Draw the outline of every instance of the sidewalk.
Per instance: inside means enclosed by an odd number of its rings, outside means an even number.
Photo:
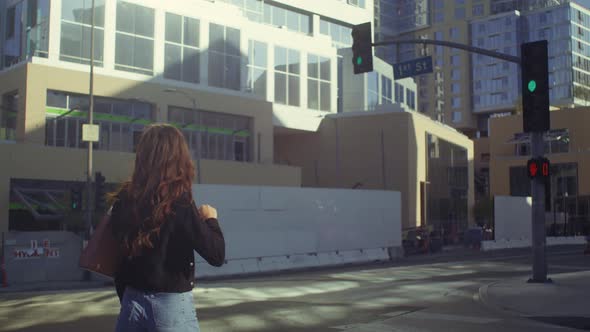
[[[504,280],[481,287],[479,291],[480,300],[485,304],[495,309],[526,317],[547,321],[565,319],[582,321],[587,325],[590,321],[590,271],[549,275],[554,282],[545,284],[527,283],[526,278],[510,279]]]

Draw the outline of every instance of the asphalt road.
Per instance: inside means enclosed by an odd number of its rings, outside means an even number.
[[[477,294],[481,286],[506,278],[516,277],[529,278],[531,269],[529,250],[511,250],[493,254],[459,251],[425,257],[413,257],[394,263],[385,263],[264,276],[200,282],[194,292],[198,316],[202,331],[357,331],[381,332],[386,331],[503,331],[577,331],[556,325],[546,324],[495,310],[480,302]],[[112,331],[120,307],[113,288],[98,289],[9,293],[0,295],[0,331]],[[583,256],[581,250],[569,248],[551,249],[548,259],[551,274],[590,270],[590,256]]]

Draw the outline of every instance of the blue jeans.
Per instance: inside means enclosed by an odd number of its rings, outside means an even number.
[[[193,296],[192,292],[178,293],[163,293],[145,292],[127,287],[124,293],[121,308],[116,327],[116,332],[133,332],[138,331],[161,332],[199,332],[200,330],[196,314]]]

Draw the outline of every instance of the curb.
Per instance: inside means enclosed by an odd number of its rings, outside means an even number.
[[[37,292],[35,293],[43,292],[66,291],[73,291],[94,290],[103,288],[108,287],[114,287],[107,283],[99,282],[94,283],[85,284],[65,285],[39,285],[27,287],[25,286],[11,286],[4,288],[0,288],[0,297],[4,294],[26,293]]]
[[[527,318],[531,316],[517,310],[511,309],[501,305],[495,303],[489,299],[488,291],[489,287],[493,286],[502,282],[505,280],[500,280],[502,281],[497,281],[480,287],[478,291],[478,302],[489,309],[503,315],[508,315],[514,317],[523,318]]]

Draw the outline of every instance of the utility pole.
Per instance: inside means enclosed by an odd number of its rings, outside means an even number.
[[[88,140],[87,159],[87,174],[86,188],[87,192],[86,199],[86,212],[85,235],[84,240],[89,241],[92,231],[93,207],[94,198],[93,197],[92,183],[93,165],[93,142]],[[90,61],[89,96],[88,124],[91,126],[93,124],[94,94],[94,37],[95,15],[95,0],[92,0],[91,5],[91,23],[90,46]],[[86,269],[83,276],[84,280],[90,280],[90,273]]]

